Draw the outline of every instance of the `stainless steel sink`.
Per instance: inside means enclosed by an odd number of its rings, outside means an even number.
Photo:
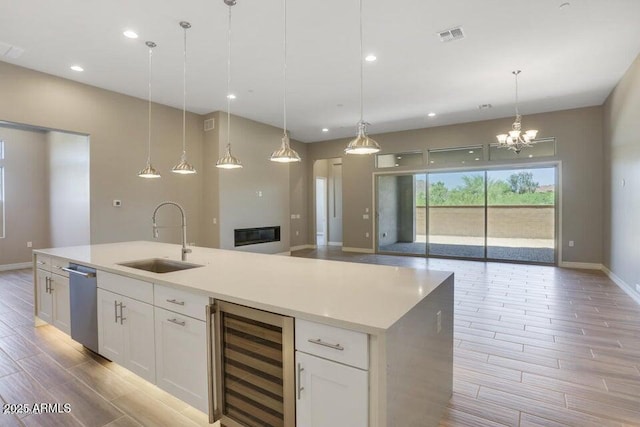
[[[153,258],[149,259],[120,263],[118,265],[147,271],[157,273],[166,273],[195,268],[204,267],[201,265],[179,261],[161,258]]]

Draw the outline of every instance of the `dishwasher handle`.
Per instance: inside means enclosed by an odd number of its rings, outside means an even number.
[[[91,278],[96,277],[96,273],[92,272],[84,272],[74,269],[66,267],[62,267],[62,270],[73,274],[79,275],[86,278]]]

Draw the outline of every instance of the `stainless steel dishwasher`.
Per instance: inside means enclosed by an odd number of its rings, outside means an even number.
[[[72,263],[67,267],[62,270],[69,272],[70,290],[70,307],[71,317],[70,322],[71,338],[94,352],[98,353],[97,299],[97,282],[95,269]]]

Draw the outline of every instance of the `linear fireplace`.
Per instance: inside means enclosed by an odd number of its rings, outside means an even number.
[[[280,226],[271,226],[269,227],[248,228],[242,229],[234,229],[234,247],[280,241]]]

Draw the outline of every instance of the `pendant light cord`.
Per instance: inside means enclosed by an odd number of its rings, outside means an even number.
[[[283,129],[285,138],[287,135],[287,0],[283,0],[283,4],[284,26],[284,41],[283,45],[284,49],[284,75],[283,94],[284,124]]]
[[[149,64],[148,73],[148,157],[147,162],[149,166],[151,162],[151,110],[152,88],[152,64],[153,48],[149,46],[149,57],[148,66]]]
[[[182,131],[183,147],[182,160],[186,160],[186,99],[187,85],[186,81],[187,69],[187,27],[183,27],[184,31],[184,42],[183,65],[183,115],[182,119],[183,123],[183,133]]]
[[[518,76],[520,72],[521,71],[516,71],[514,72],[515,78],[515,93],[516,115],[519,116],[519,104],[518,85]]]
[[[363,96],[364,65],[363,60],[363,11],[362,0],[359,0],[359,13],[360,45],[360,55],[359,59],[360,63],[360,123],[364,122]]]
[[[231,5],[229,5],[228,18],[228,50],[227,73],[227,132],[227,149],[230,149],[230,136],[231,130],[230,126],[231,104],[230,92],[231,78],[231,37],[232,33],[231,29],[232,17]]]

